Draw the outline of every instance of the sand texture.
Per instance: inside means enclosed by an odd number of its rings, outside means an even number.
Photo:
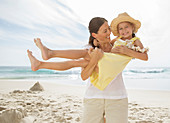
[[[44,89],[44,91],[34,91],[28,90],[36,83],[32,82],[27,83],[26,81],[21,82],[17,82],[13,81],[14,85],[12,90],[10,86],[12,81],[0,81],[1,86],[0,97],[0,123],[77,123],[81,122],[82,118],[83,108],[83,97],[85,89],[85,86],[79,86],[63,85],[47,83],[39,83]],[[156,91],[134,90],[128,90],[129,98],[129,123],[170,123],[170,101],[169,97],[170,92],[166,91]],[[28,87],[24,87],[24,85],[27,86]],[[9,86],[5,86],[8,84]]]

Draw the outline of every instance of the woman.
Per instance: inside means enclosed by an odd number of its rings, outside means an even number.
[[[104,115],[105,114],[107,123],[127,123],[128,121],[128,102],[126,90],[123,82],[122,73],[121,73],[117,75],[117,77],[102,91],[101,91],[92,85],[90,81],[88,83],[87,88],[84,99],[84,108],[83,123],[100,123],[104,122],[103,114]],[[106,20],[102,18],[95,18],[94,20],[93,18],[89,24],[90,37],[90,41],[89,41],[92,46],[95,47],[94,40],[95,39],[97,39],[99,48],[103,50],[105,52],[110,52],[110,51],[112,47],[110,43],[110,28],[108,24],[107,20]],[[121,46],[112,50],[112,52],[123,54],[136,58],[144,60],[147,60],[148,58],[146,53],[140,53],[129,49],[125,46]],[[95,62],[90,62],[87,67],[83,70],[82,75],[84,79],[88,78],[92,73],[93,70],[97,64],[97,62],[93,61]]]
[[[106,117],[106,122],[109,123],[127,123],[128,121],[128,102],[126,90],[123,82],[122,73],[121,73],[116,76],[116,78],[102,91],[93,86],[89,80],[87,87],[87,88],[84,99],[83,121],[81,122],[86,123],[100,123],[104,122],[104,114]],[[93,48],[98,47],[102,50],[102,51],[96,48],[93,52],[90,53],[90,60],[88,64],[83,70],[81,74],[83,80],[87,79],[97,67],[96,67],[98,62],[102,56],[102,55],[101,51],[107,52],[111,51],[117,53],[121,54],[125,54],[132,57],[144,60],[148,59],[147,58],[147,54],[145,53],[140,53],[129,49],[125,46],[118,47],[114,49],[112,49],[112,45],[110,42],[110,35],[111,33],[110,28],[106,19],[98,17],[96,17],[91,20],[89,24],[89,30],[90,34],[89,43]],[[78,54],[73,57],[69,57],[72,56],[68,54],[63,51],[55,51],[47,50],[49,49],[43,47],[42,49],[44,48],[43,52],[46,52],[47,59],[49,58],[56,57],[60,57],[69,58],[73,59],[83,57],[87,60],[89,56],[84,55],[82,54],[87,54],[87,50],[80,50],[80,52],[75,51]],[[33,60],[33,57],[30,52],[28,52],[29,58],[30,56]],[[97,39],[98,43],[95,43],[95,39]]]

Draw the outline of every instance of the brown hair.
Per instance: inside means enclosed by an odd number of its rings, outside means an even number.
[[[90,45],[94,48],[99,46],[95,46],[94,43],[94,39],[95,39],[92,35],[92,33],[96,33],[97,35],[99,28],[105,23],[103,22],[108,22],[105,18],[99,17],[94,17],[94,19],[93,17],[89,23],[89,28],[88,26],[90,35],[89,40],[89,45]]]

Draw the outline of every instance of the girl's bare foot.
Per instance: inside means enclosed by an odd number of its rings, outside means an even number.
[[[43,60],[47,60],[50,59],[50,49],[49,49],[43,45],[40,39],[38,38],[36,39],[34,39],[34,41],[36,45],[41,51]]]
[[[39,60],[38,60],[33,56],[31,51],[27,50],[28,56],[31,63],[31,67],[32,71],[37,71],[38,70],[41,63]]]

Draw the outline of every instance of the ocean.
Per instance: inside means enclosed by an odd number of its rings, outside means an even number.
[[[65,71],[59,71],[43,69],[36,71],[32,71],[30,67],[22,66],[0,66],[0,80],[15,80],[40,81],[44,81],[53,82],[57,81],[58,82],[62,81],[66,83],[67,85],[67,81],[70,80],[69,84],[85,84],[81,79],[80,72],[81,74],[81,69],[79,68],[75,68]],[[126,87],[136,89],[144,89],[163,90],[169,90],[170,92],[170,68],[168,67],[159,67],[155,68],[149,67],[142,68],[144,67],[140,68],[126,68],[123,72],[123,76],[125,83]],[[81,80],[79,81],[74,81],[76,80]],[[156,84],[156,88],[155,86]]]

